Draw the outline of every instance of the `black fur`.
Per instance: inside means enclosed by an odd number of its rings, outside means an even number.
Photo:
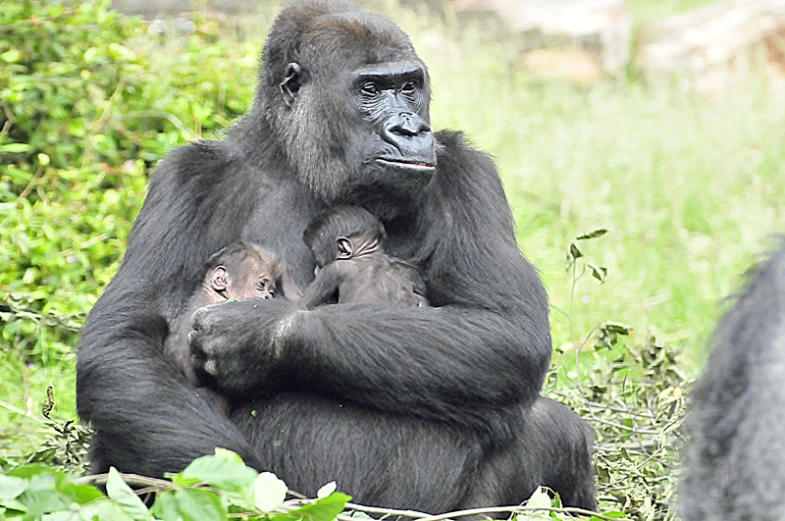
[[[427,73],[402,30],[379,16],[358,12],[343,2],[310,1],[283,10],[266,43],[258,96],[253,107],[224,142],[200,141],[173,151],[159,166],[132,232],[121,268],[91,312],[79,346],[77,385],[78,412],[97,429],[91,455],[94,472],[114,465],[122,471],[154,476],[181,469],[196,457],[222,446],[237,452],[254,468],[275,471],[291,488],[309,494],[333,478],[359,502],[441,512],[458,507],[524,501],[537,483],[555,488],[571,505],[594,506],[590,446],[584,423],[561,406],[538,397],[551,355],[547,297],[537,273],[517,248],[509,205],[490,157],[469,147],[459,133],[429,131]],[[248,240],[278,254],[302,288],[313,278],[314,258],[300,237],[316,213],[337,202],[360,204],[382,220],[388,234],[387,252],[416,266],[428,286],[432,308],[407,308],[362,304],[335,304],[304,312],[285,299],[221,304],[196,311],[190,345],[210,365],[217,387],[238,405],[231,420],[216,413],[162,352],[167,331],[198,284],[201,264],[211,253],[236,240]],[[370,105],[347,74],[370,66],[398,87]]]
[[[389,257],[384,249],[386,233],[380,221],[369,212],[357,206],[336,206],[318,215],[308,225],[303,235],[304,240],[314,254],[318,272],[314,280],[306,289],[300,301],[301,309],[311,310],[326,303],[358,303],[387,304],[409,306],[428,306],[426,285],[414,265]]]
[[[723,317],[713,336],[714,349],[703,373],[692,391],[686,423],[692,438],[686,453],[686,477],[681,488],[680,497],[681,512],[685,521],[755,520],[762,521],[785,519],[785,391],[785,242],[783,247],[755,270],[731,309]]]
[[[323,267],[337,259],[339,255],[337,238],[362,237],[369,241],[377,241],[382,249],[386,240],[386,233],[380,221],[369,212],[359,207],[351,206],[339,206],[330,209],[317,215],[307,226],[303,234],[303,240],[314,254],[317,266]]]

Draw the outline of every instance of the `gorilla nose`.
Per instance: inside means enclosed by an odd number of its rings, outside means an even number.
[[[402,113],[393,117],[386,122],[384,130],[384,137],[394,145],[402,138],[413,138],[425,133],[430,133],[431,129],[427,124],[419,115],[411,113]]]
[[[382,138],[388,143],[395,147],[400,155],[399,159],[404,162],[435,166],[436,160],[434,137],[430,127],[424,119],[418,115],[413,113],[403,112],[388,119],[382,130]]]

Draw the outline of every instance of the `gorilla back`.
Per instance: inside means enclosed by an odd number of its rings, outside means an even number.
[[[456,507],[524,500],[537,484],[551,485],[580,507],[594,505],[588,437],[564,437],[559,430],[578,418],[526,428],[551,358],[547,295],[535,271],[517,248],[510,210],[495,166],[486,155],[467,146],[458,132],[431,132],[428,73],[405,34],[390,21],[339,1],[307,1],[284,9],[274,24],[264,49],[260,83],[253,107],[223,142],[201,141],[172,152],[158,168],[133,228],[122,266],[90,314],[78,349],[77,410],[97,431],[91,454],[94,472],[114,466],[123,471],[155,476],[182,469],[194,458],[222,447],[238,452],[253,468],[275,471],[294,490],[313,495],[319,485],[334,479],[359,502],[442,512]],[[338,203],[360,205],[382,221],[388,233],[388,253],[415,266],[428,286],[433,308],[398,308],[384,305],[339,303],[307,311],[284,299],[225,303],[196,311],[190,337],[196,371],[237,406],[231,418],[216,413],[181,374],[162,348],[169,329],[200,281],[199,270],[205,257],[229,243],[245,239],[277,254],[290,268],[297,284],[303,288],[313,279],[314,256],[301,239],[305,226],[323,209]],[[567,465],[554,477],[545,450],[530,455],[528,435],[585,465]],[[508,459],[527,463],[511,470],[497,463]],[[496,486],[481,483],[490,474]]]
[[[714,350],[692,393],[687,423],[692,438],[686,452],[687,475],[680,492],[681,511],[686,521],[713,520],[785,520],[785,382],[785,243],[783,248],[755,270],[733,306],[722,319],[714,334]]]

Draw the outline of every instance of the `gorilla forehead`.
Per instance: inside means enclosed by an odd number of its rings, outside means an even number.
[[[318,75],[320,69],[332,73],[336,70],[344,70],[370,64],[408,60],[419,60],[406,33],[392,22],[380,15],[359,10],[354,4],[338,1],[310,0],[295,3],[283,10],[274,23],[263,52],[267,80],[277,86],[286,64],[293,62],[299,63]]]
[[[395,24],[378,14],[362,12],[350,12],[323,16],[315,20],[313,26],[304,36],[304,43],[300,49],[301,59],[304,63],[320,64],[339,62],[343,68],[356,68],[363,65],[419,59],[406,33]]]

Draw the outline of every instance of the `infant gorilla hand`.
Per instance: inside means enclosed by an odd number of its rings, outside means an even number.
[[[286,355],[286,334],[288,330],[284,325],[291,323],[291,318],[297,307],[296,303],[282,299],[263,300],[253,299],[240,302],[231,302],[205,306],[196,310],[192,316],[192,330],[188,337],[194,369],[199,376],[225,394],[237,398],[257,393],[262,389],[269,389],[273,379],[281,377]]]

